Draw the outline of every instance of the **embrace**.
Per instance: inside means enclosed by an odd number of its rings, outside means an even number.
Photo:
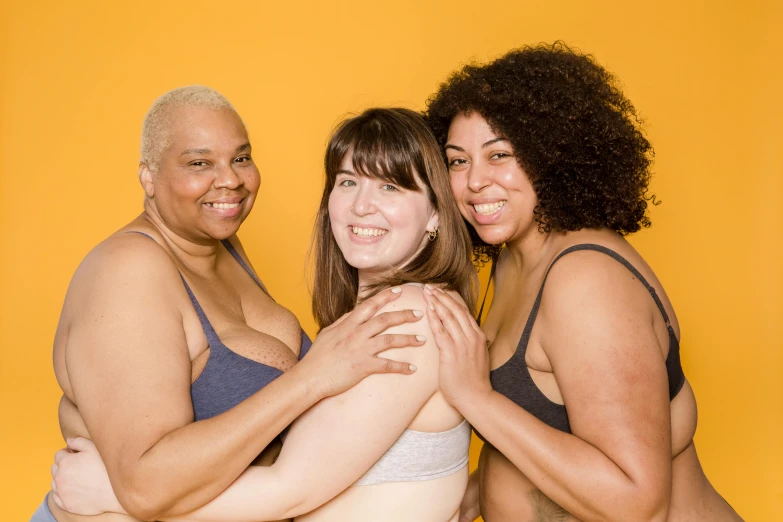
[[[312,307],[320,332],[311,342],[291,312],[272,299],[236,235],[254,203],[261,182],[244,122],[226,98],[205,86],[180,87],[156,99],[143,122],[139,178],[144,194],[143,213],[92,249],[73,275],[54,341],[54,370],[63,393],[58,416],[68,447],[54,455],[52,488],[31,522],[236,521],[470,522],[481,515],[486,522],[551,521],[737,521],[741,519],[708,482],[695,450],[696,400],[680,365],[680,330],[675,311],[654,271],[623,237],[649,226],[651,148],[633,108],[611,75],[591,58],[558,43],[521,48],[485,65],[468,65],[451,75],[429,99],[423,115],[405,108],[372,108],[337,125],[324,156],[325,183],[313,235],[314,277]],[[474,319],[480,299],[475,264],[491,263],[494,296],[483,325]],[[469,476],[467,462],[472,429],[485,441],[478,469]]]

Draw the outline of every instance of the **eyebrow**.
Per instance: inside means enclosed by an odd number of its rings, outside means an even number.
[[[357,175],[353,172],[348,170],[343,169],[339,169],[335,174],[335,176],[342,174],[344,174],[353,176]]]
[[[189,155],[194,154],[196,155],[209,154],[213,152],[211,149],[187,149],[181,153],[181,156]],[[246,142],[236,148],[235,153],[239,153],[250,148],[250,143]]]
[[[502,141],[510,141],[507,139],[502,137],[498,137],[488,141],[481,145],[482,149],[487,147],[497,142]],[[450,144],[446,144],[443,149],[451,149],[456,150],[460,152],[465,152],[465,150],[458,146]]]

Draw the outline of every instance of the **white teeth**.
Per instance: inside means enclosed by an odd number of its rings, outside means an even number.
[[[492,214],[496,212],[505,205],[505,201],[500,201],[493,203],[489,204],[485,204],[473,205],[475,210],[479,214],[484,215],[488,215]]]
[[[236,208],[241,204],[239,203],[207,203],[208,206],[219,209],[231,209]]]
[[[388,231],[381,229],[367,228],[351,227],[353,233],[361,237],[372,237],[385,235]]]

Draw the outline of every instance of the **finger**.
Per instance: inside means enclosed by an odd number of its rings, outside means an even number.
[[[54,492],[56,491],[56,481],[53,479],[51,482],[51,491]]]
[[[347,321],[354,325],[359,325],[373,318],[382,307],[398,298],[403,290],[399,287],[393,287],[377,294],[371,298],[366,300],[356,307],[351,313]]]
[[[444,328],[456,345],[458,340],[465,338],[468,334],[462,327],[457,319],[452,312],[441,303],[437,296],[430,303],[429,309],[437,314]],[[474,333],[470,330],[470,336]]]
[[[57,493],[53,490],[52,497],[52,498],[54,502],[60,509],[65,510],[64,504]]]
[[[428,306],[427,313],[434,340],[442,356],[445,352],[453,350],[454,341],[446,330],[434,309]]]
[[[56,475],[59,468],[57,464],[52,464],[50,471],[53,478],[55,478]]]
[[[80,437],[73,438],[67,439],[68,448],[74,451],[80,452],[95,449],[94,443],[88,439]]]
[[[388,349],[412,346],[422,346],[426,341],[426,337],[422,335],[392,334],[382,334],[374,337],[371,342],[366,344],[369,349],[371,354],[375,355]]]
[[[441,303],[452,315],[459,325],[465,335],[471,335],[476,331],[472,325],[475,321],[469,313],[468,310],[449,295],[437,289],[432,295],[433,299]]]
[[[419,321],[425,313],[421,310],[399,310],[397,311],[384,312],[377,315],[360,327],[362,334],[370,337],[375,336],[394,326]]]
[[[55,454],[54,458],[55,462],[58,466],[62,463],[61,462],[66,456],[71,455],[71,452],[67,449],[63,448],[65,449],[58,450]]]
[[[432,291],[444,296],[447,296],[454,301],[455,304],[459,306],[465,310],[470,314],[470,310],[468,309],[467,305],[461,302],[454,298],[448,293],[444,291],[441,287],[433,285],[425,285],[425,291],[428,290]]]
[[[371,368],[371,373],[389,373],[410,374],[414,373],[417,369],[415,365],[408,363],[378,357],[374,359],[377,361]]]

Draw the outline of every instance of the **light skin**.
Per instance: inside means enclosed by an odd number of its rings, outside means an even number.
[[[417,366],[416,374],[409,376],[370,376],[346,392],[321,401],[298,418],[291,427],[279,456],[272,467],[250,467],[222,494],[202,508],[181,517],[163,516],[167,520],[232,521],[268,520],[292,517],[309,522],[325,522],[352,519],[370,519],[376,521],[455,521],[467,480],[467,469],[439,479],[420,481],[349,487],[385,453],[406,429],[431,432],[446,431],[464,420],[443,398],[438,389],[438,354],[427,320],[414,324],[389,328],[388,333],[404,332],[422,337],[423,346],[416,348],[395,348],[380,355]],[[329,199],[329,214],[336,241],[349,264],[358,268],[360,284],[382,275],[392,268],[404,266],[427,242],[427,232],[438,227],[438,214],[431,206],[425,191],[408,191],[382,180],[366,177],[352,171],[349,152]],[[76,503],[84,501],[91,503],[90,509],[117,509],[108,481],[100,478],[100,456],[86,441],[79,441],[83,459],[66,474],[58,470],[62,484],[58,493]],[[423,288],[405,285],[399,299],[383,307],[381,311],[394,311],[406,308],[424,310]],[[98,475],[98,485],[88,484],[78,491],[82,477]],[[436,494],[440,502],[431,501]]]
[[[391,347],[419,346],[423,343],[410,335],[378,335],[390,326],[420,320],[409,310],[376,316],[380,309],[402,295],[389,290],[366,302],[320,335],[307,358],[297,365],[301,331],[295,317],[259,288],[219,242],[228,238],[247,261],[235,234],[251,209],[260,182],[244,127],[234,111],[178,106],[171,121],[171,145],[164,152],[157,171],[142,163],[138,175],[145,193],[145,213],[96,247],[82,262],[69,287],[54,343],[55,372],[64,394],[59,413],[64,437],[88,437],[93,441],[124,510],[139,519],[148,520],[187,512],[217,496],[299,415],[321,399],[345,391],[366,376],[380,372],[414,374],[409,363],[377,358],[376,354]],[[211,419],[194,423],[189,389],[210,353],[202,327],[179,276],[188,281],[221,339],[240,355],[289,371],[239,405]],[[64,511],[69,502],[57,495],[59,484],[56,476],[48,503],[58,521],[87,520]],[[59,452],[53,472],[69,468],[67,452]],[[130,516],[107,514],[89,520],[128,521]],[[130,231],[145,232],[155,240],[146,238]]]
[[[440,381],[442,393],[491,444],[483,447],[479,469],[482,515],[487,522],[502,520],[643,520],[672,521],[741,520],[710,486],[698,462],[692,440],[696,425],[695,399],[688,382],[670,402],[665,362],[669,347],[668,331],[661,314],[645,288],[622,264],[598,252],[579,252],[563,257],[550,272],[525,359],[535,386],[552,401],[566,406],[572,434],[553,429],[490,387],[489,372],[512,357],[546,270],[556,255],[576,243],[596,243],[615,250],[639,269],[660,295],[677,337],[680,330],[670,302],[650,267],[620,235],[605,229],[540,233],[532,211],[538,203],[535,193],[509,142],[497,134],[481,115],[474,113],[453,118],[446,146],[453,192],[462,213],[486,243],[506,244],[497,265],[493,305],[480,331],[471,316],[435,288],[427,290],[429,320],[440,349]]]

